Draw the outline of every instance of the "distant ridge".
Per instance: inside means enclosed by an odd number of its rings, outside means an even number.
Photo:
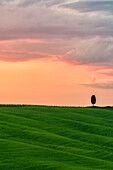
[[[32,106],[30,107],[35,106],[49,107],[54,107],[65,108],[63,107],[68,108],[108,108],[113,109],[113,106],[64,106],[50,105],[40,105],[36,104],[38,105],[34,104],[35,105],[31,104],[0,104],[0,107],[19,107],[23,106],[21,107],[26,106]]]

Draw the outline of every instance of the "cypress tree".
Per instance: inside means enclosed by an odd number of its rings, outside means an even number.
[[[96,98],[95,95],[92,95],[91,98],[91,102],[93,105],[93,107],[96,102]]]

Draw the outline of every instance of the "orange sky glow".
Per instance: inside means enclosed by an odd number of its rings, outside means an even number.
[[[44,105],[42,104],[49,105],[62,105],[77,106],[81,106],[90,105],[90,96],[95,93],[97,97],[97,104],[101,105],[112,104],[111,98],[112,90],[102,90],[87,86],[88,83],[93,83],[93,79],[92,75],[96,72],[95,76],[100,79],[98,71],[93,71],[87,68],[87,66],[71,65],[67,63],[59,61],[54,61],[50,59],[46,60],[38,59],[40,60],[33,60],[25,62],[11,62],[1,61],[0,64],[1,65],[0,72],[0,92],[1,96],[0,99],[0,103],[7,104],[7,103],[14,104],[35,104]],[[102,80],[106,76],[101,76]],[[107,102],[105,101],[107,97]]]

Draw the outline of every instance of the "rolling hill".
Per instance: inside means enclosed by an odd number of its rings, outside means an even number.
[[[11,169],[16,170],[56,170],[96,170],[113,169],[113,112],[112,108],[85,108],[63,107],[32,106],[1,106],[0,109],[0,170],[7,170]]]

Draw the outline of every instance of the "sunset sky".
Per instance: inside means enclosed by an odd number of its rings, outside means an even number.
[[[0,0],[0,104],[30,104],[53,105],[83,106],[90,105],[90,98],[92,94],[95,94],[97,98],[97,105],[113,105],[113,1],[103,0],[92,0],[88,1],[82,0]]]

